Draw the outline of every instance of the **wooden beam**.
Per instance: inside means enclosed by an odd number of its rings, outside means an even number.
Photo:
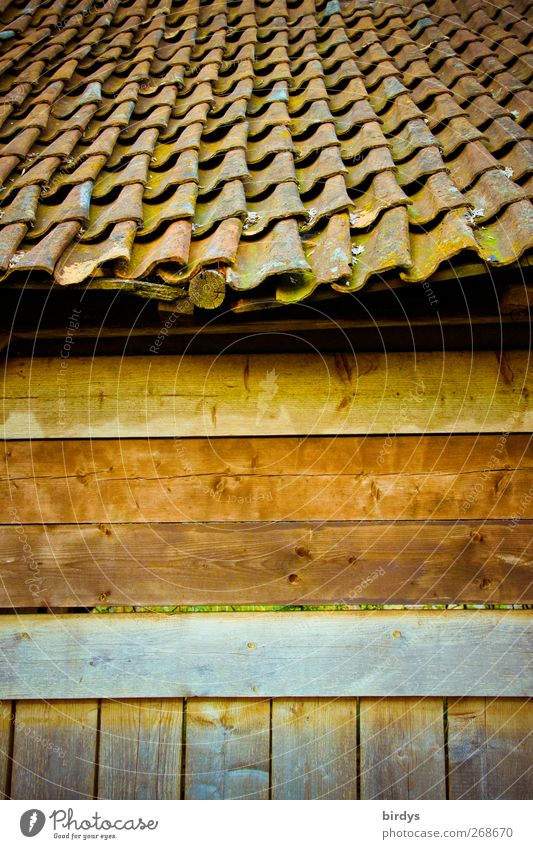
[[[528,611],[381,611],[339,612],[156,615],[7,615],[0,617],[0,655],[2,659],[0,698],[167,697],[251,697],[445,695],[526,696],[531,688],[531,616]]]
[[[12,757],[12,753],[13,705],[10,701],[2,701],[0,704],[0,800],[9,798],[10,768]]]
[[[448,726],[449,776],[450,798],[466,800],[471,799],[530,799],[533,783],[533,700],[471,698],[449,699],[448,710]]]
[[[293,800],[330,799],[357,799],[357,704],[355,699],[336,699],[331,701],[323,699],[275,699],[272,705],[272,798]]]
[[[183,701],[179,699],[132,699],[123,701],[103,701],[101,707],[99,742],[98,799],[180,799]]]
[[[533,522],[464,521],[456,522],[374,522],[187,524],[48,525],[0,526],[0,608],[40,606],[51,608],[108,605],[267,605],[368,604],[533,603]]]
[[[409,354],[313,355],[244,355],[172,357],[154,353],[164,350],[164,338],[156,337],[151,356],[128,357],[76,358],[64,351],[61,357],[6,362],[2,396],[4,419],[1,434],[4,439],[87,437],[181,436],[440,433],[520,431],[533,431],[533,415],[529,398],[533,390],[528,351],[509,351],[500,357],[491,352],[438,352]]]
[[[258,438],[118,440],[13,441],[6,445],[0,459],[0,523],[57,523],[289,521],[493,519],[533,519],[532,435],[505,434],[501,435],[289,438]]]
[[[96,768],[98,704],[96,700],[76,701],[59,701],[51,703],[40,701],[19,702],[16,707],[11,799],[94,799]]]
[[[270,703],[268,699],[257,700],[193,699],[186,702],[186,748],[185,799],[268,799],[270,771]]]
[[[360,701],[361,799],[399,800],[446,799],[445,774],[444,718],[442,699],[395,698],[385,699],[365,698]]]

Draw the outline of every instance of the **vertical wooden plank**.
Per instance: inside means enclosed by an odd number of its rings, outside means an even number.
[[[18,702],[16,706],[11,797],[15,799],[78,799],[94,797],[98,710],[98,700],[84,700],[74,701],[59,700],[51,702],[37,701]]]
[[[0,799],[5,799],[9,798],[9,789],[8,785],[9,781],[12,737],[11,733],[12,729],[12,715],[13,707],[11,701],[0,701]]]
[[[268,799],[269,789],[270,719],[270,700],[231,699],[190,699],[186,707],[186,750],[185,799]]]
[[[362,698],[360,705],[361,797],[365,799],[409,800],[422,799],[444,799],[446,795],[443,700],[439,698]]]
[[[510,698],[491,699],[485,698],[458,698],[449,700],[448,711],[449,791],[452,799],[530,799],[533,791],[533,700]]]
[[[357,703],[355,698],[330,700],[329,699],[277,699],[273,701],[272,722],[272,798],[285,799],[353,799],[357,797]]]
[[[100,740],[98,780],[98,797],[102,799],[179,799],[181,784],[181,761],[183,714],[183,701],[179,699],[132,699],[123,701],[103,701],[101,705]]]

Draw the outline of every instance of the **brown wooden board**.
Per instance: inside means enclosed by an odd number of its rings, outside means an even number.
[[[462,698],[448,700],[449,793],[452,799],[531,799],[533,794],[533,700],[511,699]]]
[[[273,701],[272,720],[272,799],[357,799],[357,699],[337,699],[332,701],[323,699],[278,699]]]
[[[186,706],[186,742],[185,799],[268,799],[270,775],[270,703],[268,699],[258,700],[240,699],[224,700],[190,699]]]
[[[4,659],[4,673],[0,682],[0,698],[31,698],[248,697],[459,695],[527,696],[531,688],[531,615],[529,611],[453,610],[441,611],[381,610],[374,611],[194,614],[18,615],[0,616],[0,654]]]
[[[12,750],[12,729],[13,707],[11,701],[2,701],[0,704],[0,799],[9,798],[10,770]]]
[[[61,700],[49,703],[42,701],[18,702],[16,706],[11,795],[12,799],[77,799],[94,798],[96,766],[98,701],[92,700],[68,701]]]
[[[394,698],[388,699],[362,698],[360,705],[361,795],[363,799],[387,799],[391,800],[446,799],[443,701],[439,699]]]
[[[184,524],[129,524],[0,526],[0,607],[74,607],[108,605],[263,605],[366,604],[533,603],[533,522],[501,521],[419,522],[376,522]]]
[[[98,797],[102,799],[180,799],[183,703],[181,699],[133,699],[125,701],[102,701],[99,740]]]
[[[393,433],[385,437],[259,438],[115,440],[15,441],[6,444],[0,463],[0,522],[5,524],[48,523],[105,523],[342,520],[533,519],[533,446],[531,434],[455,436],[398,436]]]
[[[86,357],[63,357],[6,361],[2,401],[4,416],[1,434],[4,438],[127,437],[185,436],[419,433],[533,431],[533,415],[529,398],[533,390],[528,351],[508,351],[501,355],[491,352],[445,352],[436,352],[345,355],[274,354],[207,356]]]

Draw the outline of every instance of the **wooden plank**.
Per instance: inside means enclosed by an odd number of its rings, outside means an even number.
[[[179,699],[135,699],[120,702],[102,701],[101,708],[98,783],[98,799],[180,799],[183,702]]]
[[[533,518],[532,435],[503,434],[499,435],[466,436],[290,438],[117,440],[17,441],[7,444],[0,460],[0,523],[13,523],[166,522],[410,520]]]
[[[0,526],[0,607],[26,607],[36,603],[49,607],[113,605],[239,605],[481,603],[533,603],[533,522],[470,522],[383,522],[267,523],[112,525],[35,525],[19,526]]]
[[[94,798],[96,762],[98,701],[94,700],[78,701],[60,701],[53,702],[33,701],[17,703],[16,708],[11,798],[16,799],[73,799]]]
[[[443,699],[387,698],[383,699],[363,698],[360,704],[361,798],[391,800],[446,799],[444,731]]]
[[[12,752],[12,729],[13,707],[11,701],[2,701],[0,704],[0,799],[5,799],[9,798],[10,772],[10,768]]]
[[[343,355],[277,354],[172,357],[154,354],[145,357],[51,358],[6,361],[3,389],[3,438],[21,438],[262,435],[484,432],[533,430],[533,417],[529,397],[533,389],[527,351],[509,351],[501,358],[491,352],[444,352]]]
[[[450,799],[531,799],[533,788],[533,700],[509,699],[462,698],[448,700],[448,738]]]
[[[296,800],[323,799],[357,799],[357,704],[355,699],[337,699],[332,701],[321,699],[275,699],[272,706],[272,798]]]
[[[270,754],[270,703],[268,699],[259,700],[190,699],[186,707],[186,748],[185,799],[268,799],[270,774],[269,758]]]
[[[3,657],[0,698],[167,697],[274,697],[379,695],[528,695],[531,685],[531,614],[527,611],[458,610],[438,611],[383,610],[346,612],[187,614],[77,615],[0,616],[0,653]]]

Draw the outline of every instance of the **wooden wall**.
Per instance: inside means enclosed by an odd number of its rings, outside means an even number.
[[[323,798],[526,798],[531,791],[527,734],[531,721],[530,611],[510,607],[532,604],[533,505],[531,375],[528,351],[341,355],[157,356],[7,360],[3,382],[0,523],[0,699],[0,791],[15,798]],[[345,606],[346,610],[191,613],[89,613],[93,607],[198,606]],[[408,606],[412,609],[353,609],[362,605]]]

